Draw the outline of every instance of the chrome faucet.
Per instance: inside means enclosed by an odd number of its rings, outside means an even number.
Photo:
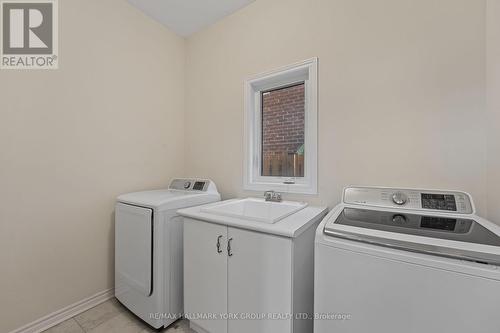
[[[282,197],[281,193],[277,192],[270,190],[272,191],[266,191],[264,194],[265,201],[276,202],[280,202],[282,201]]]

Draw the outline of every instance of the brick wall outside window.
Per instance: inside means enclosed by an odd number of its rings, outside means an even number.
[[[304,145],[304,138],[305,124],[304,120],[305,112],[305,92],[304,83],[271,91],[262,93],[262,123],[263,127],[262,132],[262,176],[288,176],[303,177],[303,154],[297,154],[298,150]]]

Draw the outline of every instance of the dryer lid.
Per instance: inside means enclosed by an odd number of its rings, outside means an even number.
[[[188,207],[214,201],[220,200],[220,196],[215,185],[211,180],[205,179],[190,178],[188,179],[173,179],[168,189],[156,190],[137,192],[120,195],[117,200],[119,202],[144,207],[159,209],[176,209]]]
[[[127,203],[133,205],[155,208],[166,204],[167,203],[188,195],[193,193],[181,191],[170,190],[166,189],[167,190],[156,190],[137,192],[120,195],[118,198],[118,202]]]

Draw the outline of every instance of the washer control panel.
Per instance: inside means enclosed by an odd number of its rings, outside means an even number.
[[[459,214],[473,214],[474,210],[472,200],[469,195],[463,192],[451,191],[423,190],[388,188],[362,187],[349,187],[344,190],[343,202],[349,204],[355,204],[380,207],[395,208],[429,211],[454,213]]]

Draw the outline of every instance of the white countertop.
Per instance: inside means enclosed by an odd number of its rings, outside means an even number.
[[[281,236],[291,238],[295,238],[313,224],[321,221],[328,211],[328,207],[320,207],[308,206],[301,210],[273,224],[249,220],[233,217],[218,215],[200,211],[204,208],[220,204],[220,202],[178,210],[178,214],[182,216],[217,224],[238,228]],[[229,202],[241,199],[230,199],[223,202]]]

